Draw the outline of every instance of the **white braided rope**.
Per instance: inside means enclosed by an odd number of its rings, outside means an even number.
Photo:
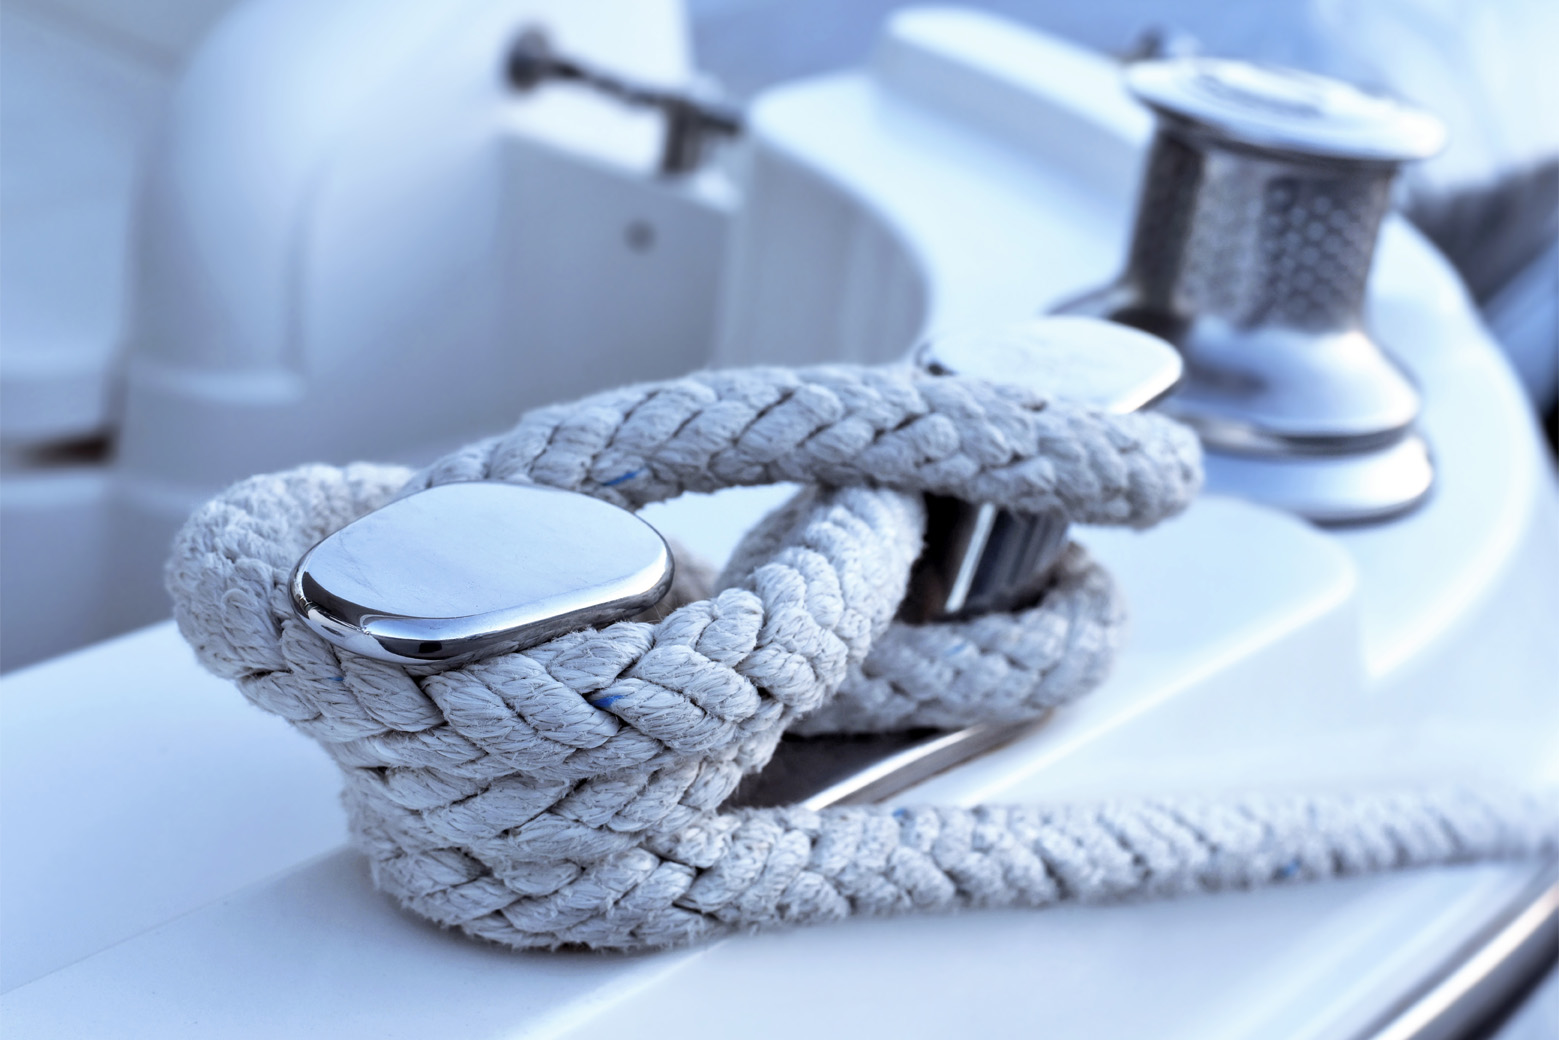
[[[390,466],[310,467],[244,481],[196,512],[179,536],[167,573],[180,628],[207,666],[320,742],[342,767],[354,840],[369,856],[376,884],[428,918],[513,946],[641,947],[679,943],[725,931],[909,910],[1017,906],[1215,889],[1553,849],[1555,808],[1552,796],[1458,792],[1140,803],[1089,808],[720,810],[742,776],[763,766],[785,730],[868,731],[1027,718],[1090,689],[1105,673],[1120,633],[1122,613],[1110,579],[1074,545],[1044,598],[1027,611],[954,624],[909,626],[892,621],[922,537],[924,490],[1094,522],[1148,525],[1183,508],[1198,487],[1200,458],[1190,433],[1157,415],[1108,416],[976,382],[888,367],[716,372],[612,392],[527,415],[510,434],[469,447],[417,475]],[[473,478],[530,481],[584,492],[631,507],[694,490],[785,480],[811,485],[749,534],[708,599],[682,584],[687,603],[657,623],[625,622],[455,668],[403,667],[357,657],[320,639],[292,615],[285,584],[294,562],[314,541],[407,490]]]

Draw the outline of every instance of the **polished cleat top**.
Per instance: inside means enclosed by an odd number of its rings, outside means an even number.
[[[1038,318],[998,328],[951,334],[931,339],[916,351],[915,363],[933,374],[951,374],[1019,385],[1053,399],[1066,400],[1121,414],[1151,406],[1176,387],[1184,368],[1178,352],[1159,337],[1122,325],[1090,317],[1059,316]]]
[[[401,662],[460,661],[495,652],[525,648],[581,627],[627,618],[657,603],[670,587],[674,561],[656,529],[626,510],[582,494],[541,487],[495,482],[466,482],[436,486],[385,505],[325,538],[300,559],[289,586],[295,611],[321,636],[348,650],[378,659]]]

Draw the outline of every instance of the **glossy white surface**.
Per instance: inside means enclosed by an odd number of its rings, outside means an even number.
[[[239,478],[310,461],[421,461],[510,424],[526,408],[630,381],[682,374],[709,356],[731,191],[718,176],[673,183],[651,178],[661,131],[656,117],[565,86],[514,97],[500,78],[505,48],[524,26],[543,20],[569,52],[649,82],[680,84],[691,74],[684,15],[678,0],[578,4],[561,0],[464,0],[456,5],[360,0],[322,5],[305,0],[251,0],[220,21],[171,91],[166,126],[140,185],[132,274],[115,265],[112,295],[97,288],[97,266],[119,264],[120,251],[87,243],[52,249],[47,317],[91,326],[91,432],[113,406],[118,428],[113,458],[91,467],[99,487],[88,497],[61,483],[5,477],[5,519],[38,534],[2,568],[5,631],[0,667],[12,668],[167,616],[159,571],[172,535],[192,507]],[[84,152],[112,151],[115,226],[130,223],[130,120],[110,109],[51,139]],[[74,411],[21,376],[38,368],[5,332],[3,424],[73,419]],[[77,213],[80,192],[70,178],[51,177],[46,159],[71,159],[94,175],[98,158],[45,154],[14,178],[19,190],[59,194],[60,206],[38,207],[38,221]],[[13,123],[39,106],[33,92],[17,91],[6,22],[7,199],[12,198]],[[170,34],[202,0],[178,0],[142,28]],[[30,223],[10,218],[4,244],[38,255]],[[3,322],[36,325],[8,291]],[[68,357],[52,340],[41,357],[50,374]],[[33,63],[60,80],[60,59],[40,52]],[[135,109],[137,92],[121,84],[118,108]],[[91,541],[49,536],[50,530],[91,531]],[[98,376],[124,368],[112,395]],[[110,367],[109,347],[126,356]]]
[[[202,671],[169,622],[0,679],[0,989],[8,990],[297,864],[345,841],[345,825],[336,794],[339,773],[323,752],[285,724],[247,704],[231,685]]]
[[[1483,867],[1138,906],[864,922],[642,957],[509,953],[455,938],[401,913],[367,888],[363,864],[322,829],[276,827],[266,807],[293,804],[302,822],[333,815],[334,780],[314,747],[192,667],[169,626],[3,680],[7,899],[16,875],[36,880],[37,905],[6,903],[5,949],[34,957],[33,980],[0,998],[7,1025],[27,1035],[337,1035],[602,1036],[673,1030],[680,1036],[814,1033],[940,1035],[1043,1033],[1061,1037],[1336,1037],[1364,1024],[1481,926],[1526,880],[1519,868]],[[1443,484],[1425,510],[1393,525],[1330,534],[1242,501],[1204,497],[1185,516],[1148,533],[1086,531],[1084,538],[1119,578],[1133,609],[1131,638],[1110,681],[1027,738],[909,791],[899,801],[972,802],[1411,783],[1496,773],[1559,779],[1559,666],[1550,641],[1559,606],[1559,519],[1553,483],[1511,377],[1443,265],[1416,236],[1393,224],[1373,278],[1371,308],[1380,333],[1421,379]],[[1110,274],[1119,258],[1128,175],[1099,176],[1091,164],[1129,163],[1144,125],[1104,95],[1071,92],[1076,82],[1105,83],[1102,63],[968,16],[925,14],[902,20],[871,75],[839,77],[774,93],[758,103],[759,142],[726,329],[754,329],[756,357],[790,361],[809,351],[860,358],[898,356],[924,327],[1011,320]],[[646,515],[669,535],[718,560],[779,489],[676,502]],[[102,882],[102,843],[77,823],[92,807],[93,777],[115,780],[112,847],[121,870],[154,880]],[[255,818],[254,837],[293,866],[257,884],[259,859],[223,859],[231,830]],[[29,794],[21,846],[12,841],[13,771]],[[796,294],[779,298],[761,271],[797,271]],[[157,756],[187,713],[199,738]],[[176,808],[166,839],[128,822],[167,815]],[[56,929],[57,906],[89,922]],[[202,791],[186,804],[166,792]]]
[[[0,295],[0,438],[11,444],[99,434],[110,426],[130,277],[128,243],[135,190],[157,117],[171,87],[173,69],[137,49],[68,19],[46,4],[8,3],[0,13],[0,122],[5,143],[0,184]]]

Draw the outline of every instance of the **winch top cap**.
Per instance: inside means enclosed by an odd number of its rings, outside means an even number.
[[[293,608],[309,627],[334,644],[363,655],[393,662],[463,661],[490,653],[533,646],[577,628],[624,619],[658,603],[670,587],[674,561],[660,533],[633,513],[581,493],[496,481],[441,484],[394,501],[326,537],[301,557],[289,582]]]
[[[1367,162],[1398,163],[1427,158],[1439,152],[1445,143],[1445,127],[1435,116],[1403,103],[1330,78],[1292,69],[1227,59],[1185,58],[1138,62],[1127,69],[1126,82],[1133,95],[1156,111],[1200,128],[1227,142],[1286,154]]]

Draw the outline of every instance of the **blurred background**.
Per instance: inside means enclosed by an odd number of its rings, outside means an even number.
[[[418,460],[508,424],[523,408],[605,385],[695,368],[714,356],[727,219],[740,205],[740,145],[680,172],[669,190],[659,114],[586,92],[523,96],[500,74],[511,41],[537,18],[595,69],[740,109],[775,86],[864,63],[894,0],[655,0],[608,2],[306,3],[295,0],[6,0],[0,7],[0,669],[13,669],[167,616],[158,573],[170,534],[192,506],[239,477],[311,460]],[[1453,262],[1552,435],[1559,374],[1559,5],[1546,0],[1090,0],[1006,0],[973,4],[1118,58],[1195,53],[1254,58],[1321,72],[1410,99],[1447,121],[1452,144],[1404,179],[1404,210]],[[499,140],[522,130],[592,158],[586,170],[544,150],[503,159]]]

